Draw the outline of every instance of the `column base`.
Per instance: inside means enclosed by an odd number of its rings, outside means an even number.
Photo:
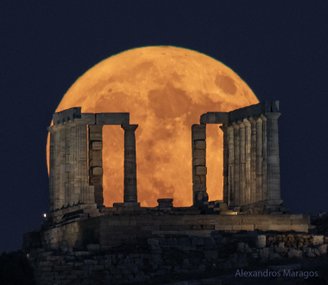
[[[123,205],[123,207],[132,208],[140,208],[140,203],[136,202],[124,202]]]

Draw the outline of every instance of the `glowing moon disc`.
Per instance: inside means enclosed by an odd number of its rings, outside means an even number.
[[[90,69],[77,80],[65,94],[56,111],[60,111],[72,107],[81,106],[83,112],[130,112],[130,121],[139,125],[136,133],[137,147],[138,198],[143,206],[154,206],[159,197],[173,197],[175,206],[190,205],[192,200],[191,185],[191,125],[199,122],[199,116],[203,113],[211,111],[227,111],[257,103],[257,99],[253,92],[239,76],[219,61],[198,52],[182,48],[166,46],[156,46],[132,49],[107,58]],[[103,135],[104,144],[103,157],[105,174],[103,179],[105,192],[104,193],[106,205],[122,200],[123,166],[122,148],[123,142],[122,131],[120,127],[105,127]],[[209,178],[208,185],[209,195],[216,198],[221,191],[218,182],[211,182],[211,177],[222,179],[222,150],[215,153],[209,154],[207,161]],[[215,139],[209,135],[206,143],[210,149]],[[211,160],[211,155],[219,159],[221,163]]]

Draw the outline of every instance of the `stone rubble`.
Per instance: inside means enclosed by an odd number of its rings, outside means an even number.
[[[254,264],[269,264],[273,261],[292,260],[297,260],[327,256],[328,243],[324,236],[308,234],[246,233],[231,234],[214,231],[210,237],[179,235],[170,235],[154,236],[137,245],[128,245],[118,248],[104,249],[98,244],[87,244],[84,250],[55,250],[35,249],[29,252],[29,259],[35,270],[37,282],[42,285],[69,284],[79,284],[83,285],[92,284],[160,284],[174,282],[178,282],[179,278],[197,278],[201,276],[211,277],[236,268],[246,268]]]

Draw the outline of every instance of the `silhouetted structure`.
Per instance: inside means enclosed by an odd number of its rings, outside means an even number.
[[[234,258],[229,250],[235,246],[230,234],[243,231],[245,235],[239,234],[239,239],[247,238],[247,249],[255,260],[271,241],[266,235],[259,235],[256,231],[287,232],[291,231],[307,233],[309,226],[309,218],[304,215],[287,214],[282,206],[280,187],[280,172],[278,131],[279,103],[275,101],[267,104],[262,103],[235,110],[231,112],[211,112],[200,115],[200,123],[192,126],[191,130],[192,152],[193,205],[189,207],[173,207],[173,198],[158,199],[158,207],[140,207],[137,197],[137,150],[135,132],[138,126],[129,123],[129,113],[81,113],[79,106],[53,114],[53,124],[49,127],[50,137],[50,206],[46,221],[40,231],[26,234],[24,240],[24,248],[30,255],[30,261],[35,269],[37,281],[41,284],[118,284],[126,282],[143,282],[152,280],[153,275],[164,278],[167,273],[178,272],[183,267],[184,272],[202,272],[206,269],[214,270],[217,263],[224,269],[224,257],[229,255],[227,266],[231,268]],[[103,175],[102,152],[103,144],[102,131],[103,125],[121,125],[124,130],[124,203],[114,203],[113,207],[105,207],[103,201]],[[219,124],[223,132],[224,158],[224,190],[223,201],[208,201],[206,185],[206,124]],[[323,236],[310,237],[305,234],[300,240],[311,239],[311,245],[321,252],[328,249]],[[181,250],[185,259],[178,262],[179,266],[176,272],[170,266]],[[292,249],[290,257],[302,255],[302,251]],[[273,235],[272,239],[280,240]],[[222,236],[229,235],[228,239]]]

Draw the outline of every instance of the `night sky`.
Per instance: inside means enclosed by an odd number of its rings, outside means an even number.
[[[281,180],[282,195],[286,206],[293,212],[315,213],[328,210],[328,150],[326,141],[328,137],[327,119],[328,99],[328,1],[322,1],[245,1],[191,1],[177,0],[121,1],[24,1],[2,0],[0,4],[0,73],[1,119],[0,140],[1,162],[0,252],[20,248],[23,233],[39,228],[42,220],[42,213],[47,211],[48,195],[48,182],[45,159],[45,148],[48,124],[57,105],[68,88],[81,74],[101,60],[111,55],[131,48],[150,45],[173,45],[196,50],[211,56],[227,65],[243,78],[261,100],[279,99],[282,113],[280,121]]]

